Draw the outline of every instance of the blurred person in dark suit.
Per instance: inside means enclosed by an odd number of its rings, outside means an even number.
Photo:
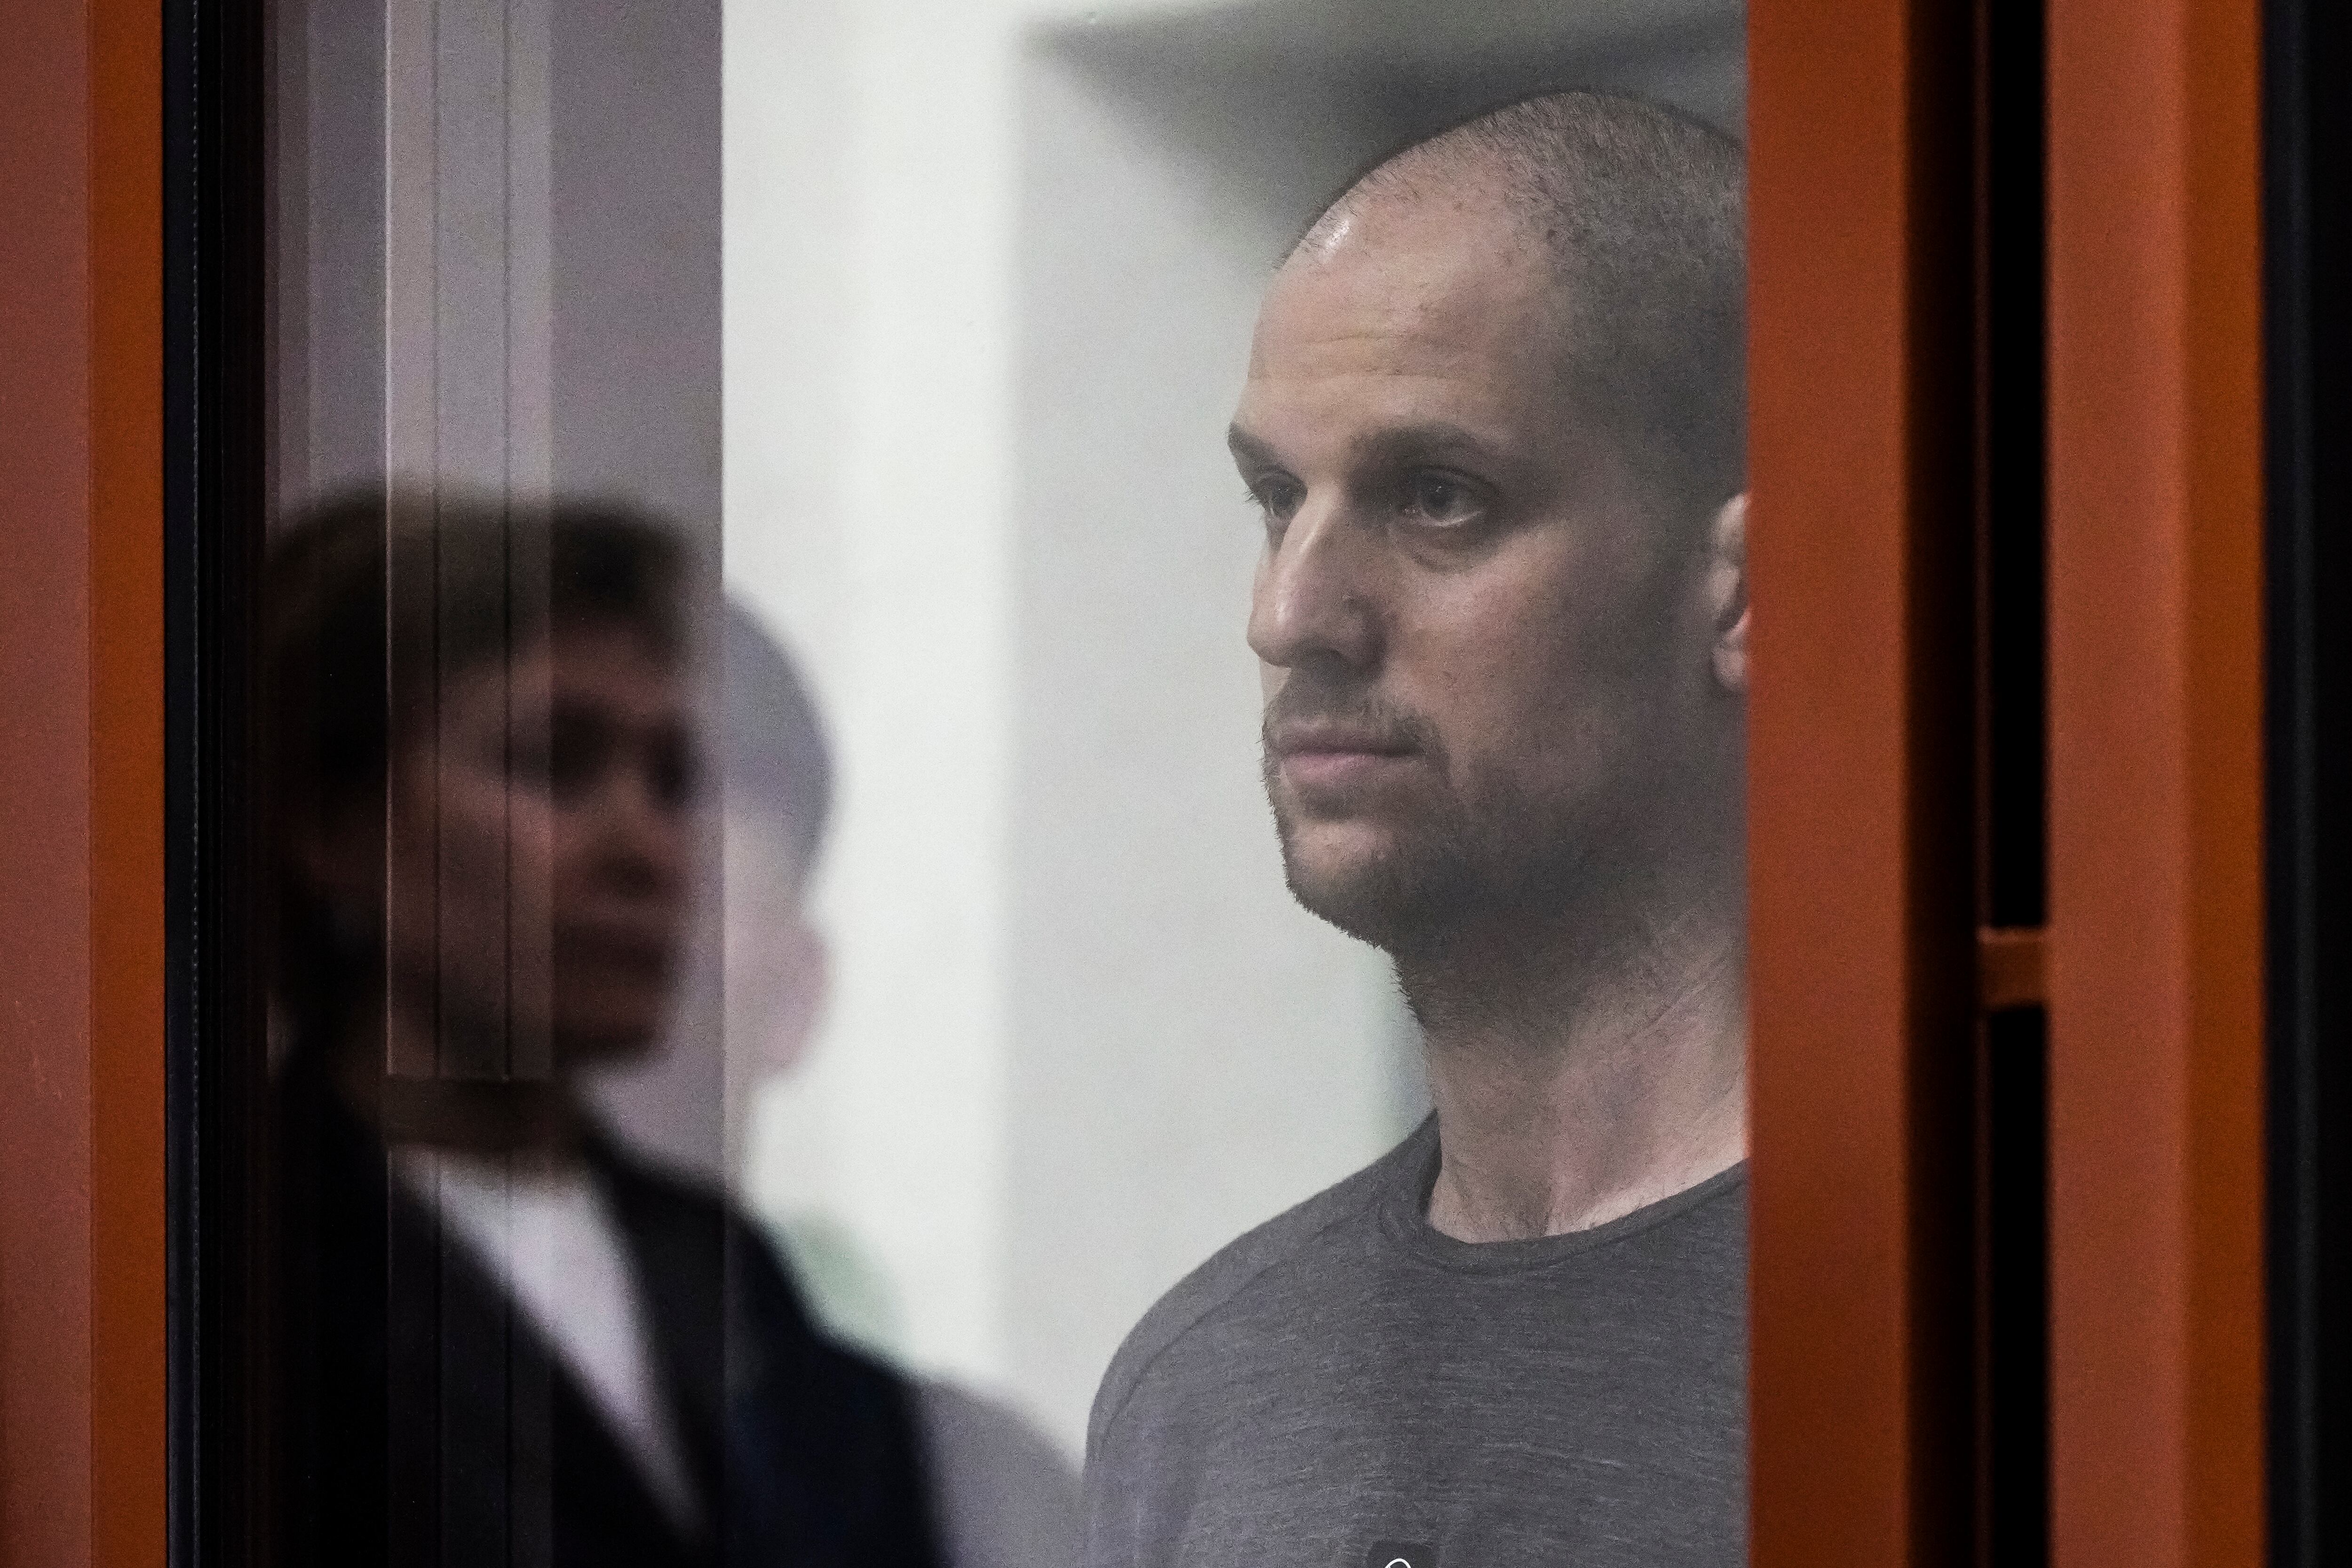
[[[707,747],[693,715],[692,565],[673,531],[620,508],[561,500],[532,510],[462,498],[355,497],[299,518],[277,537],[268,568],[266,647],[275,921],[272,991],[288,1048],[276,1084],[278,1529],[280,1562],[420,1564],[850,1564],[926,1568],[943,1560],[915,1396],[901,1376],[819,1331],[775,1253],[714,1190],[659,1170],[598,1130],[577,1088],[584,1070],[655,1048],[672,1007],[691,900]]]

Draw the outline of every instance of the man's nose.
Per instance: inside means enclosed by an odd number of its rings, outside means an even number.
[[[609,770],[596,806],[606,868],[639,889],[671,894],[683,887],[687,860],[687,813],[663,787],[655,767],[623,765]]]
[[[1342,502],[1321,502],[1311,496],[1277,540],[1270,541],[1257,570],[1248,628],[1249,646],[1265,664],[1286,668],[1321,660],[1335,660],[1355,668],[1368,668],[1379,657],[1381,631],[1378,608],[1374,542]]]

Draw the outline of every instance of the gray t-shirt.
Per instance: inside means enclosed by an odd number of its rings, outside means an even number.
[[[1087,1568],[1733,1568],[1746,1561],[1745,1166],[1595,1229],[1540,1239],[1470,1245],[1439,1234],[1424,1219],[1438,1158],[1434,1123],[1368,1169],[1240,1238],[1178,1285],[1142,1320],[1113,1362],[1094,1404],[1086,1470]]]

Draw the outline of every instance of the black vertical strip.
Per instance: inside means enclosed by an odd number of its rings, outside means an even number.
[[[1977,0],[1976,458],[1978,686],[1978,921],[1986,927],[2040,928],[2047,920],[2047,816],[2045,7],[2042,0]],[[2049,1562],[2048,1114],[2046,1015],[2040,1006],[2021,1006],[1987,1016],[1977,1036],[1977,1268],[1979,1443],[1976,1562],[1992,1568],[2035,1568]]]
[[[2044,5],[2038,0],[1984,0],[1984,95],[1982,234],[1981,502],[1985,558],[1981,564],[1984,638],[1985,921],[2000,927],[2040,927],[2046,918],[2046,353]]]
[[[2272,1562],[2302,1568],[2352,1562],[2352,13],[2338,0],[2270,0],[2264,10],[2264,188],[2267,557],[2266,786],[2270,1075],[2269,1328]]]
[[[172,0],[163,8],[164,614],[166,703],[167,1237],[170,1558],[175,1565],[262,1562],[254,1527],[266,1473],[258,1347],[264,1331],[258,1170],[267,1055],[254,925],[258,902],[252,866],[251,626],[262,519],[264,310],[262,0]]]

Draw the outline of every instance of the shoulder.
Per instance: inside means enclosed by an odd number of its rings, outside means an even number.
[[[773,1283],[789,1287],[790,1272],[768,1235],[730,1195],[699,1174],[676,1169],[611,1136],[599,1136],[591,1145],[589,1160],[615,1219],[653,1268],[672,1264],[723,1268],[730,1278],[764,1290]]]
[[[1400,1145],[1366,1168],[1241,1236],[1179,1281],[1139,1321],[1115,1355],[1099,1387],[1089,1421],[1087,1449],[1091,1458],[1153,1368],[1173,1347],[1227,1310],[1255,1287],[1308,1255],[1333,1235],[1366,1216],[1429,1158],[1434,1137],[1433,1124],[1426,1121]]]
[[[807,1313],[786,1260],[761,1226],[720,1190],[697,1176],[664,1167],[631,1150],[605,1142],[592,1152],[604,1190],[639,1263],[639,1279],[682,1405],[722,1427],[730,1456],[730,1504],[746,1541],[831,1543],[801,1552],[802,1561],[932,1564],[939,1562],[933,1502],[925,1495],[923,1443],[912,1387],[902,1373],[877,1356],[831,1339]]]
[[[728,1333],[713,1314],[740,1319],[738,1329],[750,1334],[742,1348],[757,1347],[761,1360],[789,1352],[789,1359],[803,1359],[822,1348],[788,1266],[767,1236],[729,1196],[698,1175],[669,1169],[614,1139],[603,1138],[591,1144],[591,1163],[611,1213],[638,1265],[638,1273],[658,1316],[692,1320],[694,1336]]]
[[[681,1227],[696,1233],[715,1236],[728,1228],[730,1205],[719,1191],[703,1179],[667,1166],[614,1137],[599,1133],[588,1144],[589,1164],[617,1218],[630,1228]]]

